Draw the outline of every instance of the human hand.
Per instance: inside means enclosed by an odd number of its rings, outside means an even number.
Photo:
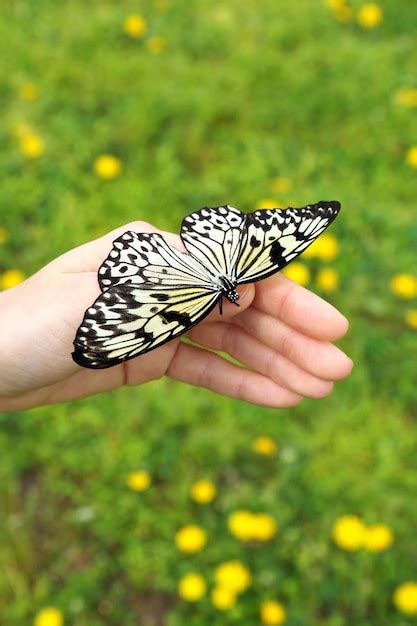
[[[18,286],[0,294],[0,327],[2,331],[0,355],[0,410],[10,411],[75,399],[114,389],[124,385],[135,386],[166,375],[174,379],[257,404],[273,407],[287,407],[297,405],[305,397],[322,398],[331,392],[334,382],[348,376],[353,362],[330,342],[340,338],[347,332],[348,322],[333,306],[280,274],[255,284],[239,287],[239,308],[225,300],[222,316],[215,310],[200,324],[186,334],[196,346],[176,339],[148,353],[106,370],[83,369],[72,360],[73,340],[86,308],[96,299],[100,292],[97,280],[97,270],[110,250],[113,240],[129,229],[138,232],[161,232],[145,222],[133,222],[104,236],[65,253]],[[180,237],[162,231],[168,243],[184,251]],[[204,348],[228,353],[244,366],[239,366]]]

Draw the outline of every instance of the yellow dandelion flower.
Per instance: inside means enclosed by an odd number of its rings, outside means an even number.
[[[253,451],[260,455],[267,456],[274,456],[277,452],[278,447],[275,441],[271,437],[267,436],[259,436],[254,438],[251,446]]]
[[[36,100],[39,95],[39,91],[37,86],[33,83],[24,83],[20,88],[19,93],[20,98],[25,101],[31,102]]]
[[[277,526],[273,517],[265,513],[254,513],[244,510],[240,510],[229,515],[228,520],[228,528],[232,535],[242,541],[251,541],[249,540],[265,541],[269,540],[276,534]]]
[[[413,309],[406,312],[405,316],[405,320],[409,327],[413,329],[417,329],[417,309]]]
[[[20,137],[20,149],[22,154],[30,158],[36,158],[40,156],[44,151],[44,143],[41,137],[34,133],[30,133],[24,134]]]
[[[332,268],[321,268],[318,272],[316,279],[316,285],[323,291],[327,292],[331,292],[335,291],[338,287],[339,283],[339,276],[336,270]]]
[[[387,526],[383,524],[377,524],[367,527],[364,536],[364,546],[368,551],[375,552],[381,552],[391,547],[394,539],[391,529]]]
[[[261,513],[254,516],[254,522],[252,534],[253,539],[260,541],[268,541],[274,537],[277,531],[277,525],[275,519],[270,515],[265,513]]]
[[[417,581],[411,581],[402,584],[397,587],[394,592],[393,597],[393,601],[396,607],[402,612],[411,615],[417,615]]]
[[[0,277],[0,287],[5,290],[16,286],[25,280],[25,274],[21,270],[15,269],[11,269],[5,271]]]
[[[142,36],[146,33],[147,29],[147,22],[145,18],[141,15],[137,14],[132,14],[127,16],[124,22],[124,30],[127,35],[133,38],[138,38]]]
[[[390,286],[393,293],[397,296],[403,299],[410,299],[414,298],[417,294],[417,278],[412,275],[403,273],[405,274],[398,274],[393,277],[390,282]]]
[[[210,480],[201,480],[195,482],[191,487],[191,496],[194,501],[203,504],[209,503],[213,501],[216,496],[217,491],[214,483]]]
[[[340,517],[336,520],[333,526],[332,533],[333,539],[338,546],[343,549],[349,551],[355,551],[363,547],[366,530],[365,526],[359,517],[352,515],[348,515]]]
[[[271,190],[275,193],[282,194],[280,193],[285,193],[289,191],[291,187],[291,182],[289,178],[279,176],[272,179],[270,183]]]
[[[45,607],[36,614],[34,621],[34,626],[63,626],[64,622],[64,618],[62,612],[58,609],[54,607]]]
[[[284,606],[280,603],[276,601],[264,601],[260,607],[260,615],[262,623],[268,626],[278,626],[284,623],[286,620],[287,615]]]
[[[139,470],[130,473],[127,477],[126,483],[129,488],[135,491],[141,492],[146,490],[150,487],[151,483],[151,477],[147,471],[143,470]]]
[[[337,239],[334,235],[328,233],[324,233],[317,239],[303,252],[303,256],[306,258],[314,257],[324,261],[330,261],[337,257],[339,253],[339,243]]]
[[[187,525],[178,530],[175,536],[175,542],[178,549],[183,552],[190,553],[194,553],[199,551],[207,544],[207,534],[205,530],[196,525]]]
[[[396,103],[400,105],[412,108],[417,106],[417,89],[415,88],[402,87],[396,91],[394,98]]]
[[[165,38],[161,36],[154,36],[148,38],[145,45],[150,53],[155,55],[163,53],[165,51],[167,43]]]
[[[236,594],[242,593],[244,591],[250,586],[252,578],[250,571],[244,564],[236,560],[223,562],[214,570],[214,578],[217,585],[219,587],[228,589]]]
[[[211,602],[216,609],[223,610],[227,610],[234,607],[236,603],[236,593],[229,588],[223,587],[215,587],[212,591],[210,597]]]
[[[417,146],[411,146],[408,150],[406,154],[406,161],[409,166],[413,168],[417,168]]]
[[[259,201],[258,201],[256,205],[256,210],[263,209],[268,209],[281,208],[281,204],[275,200],[273,199],[263,199]]]
[[[7,240],[8,238],[8,234],[7,230],[3,227],[0,226],[0,244],[4,244]]]
[[[229,516],[227,522],[230,533],[240,540],[245,541],[250,541],[253,537],[254,525],[255,523],[254,514],[249,511],[243,510],[233,512]]]
[[[357,16],[357,20],[360,26],[365,29],[372,29],[376,27],[382,20],[383,14],[381,7],[376,3],[368,3],[361,6],[358,11]]]
[[[121,161],[116,156],[104,154],[96,158],[94,162],[94,170],[98,177],[108,180],[116,177],[120,174],[122,167]]]
[[[294,261],[284,268],[283,273],[290,279],[299,284],[303,286],[307,285],[310,279],[310,272],[307,266],[302,263]]]
[[[200,574],[194,573],[189,573],[181,578],[178,585],[178,593],[181,598],[187,601],[191,602],[195,602],[201,599],[205,595],[207,586],[204,578]]]

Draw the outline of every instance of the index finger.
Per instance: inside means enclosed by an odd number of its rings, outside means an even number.
[[[253,305],[264,312],[283,321],[289,326],[308,336],[319,339],[333,341],[341,338],[346,334],[349,324],[347,319],[336,308],[313,293],[284,276],[280,274],[256,283],[256,291]]]

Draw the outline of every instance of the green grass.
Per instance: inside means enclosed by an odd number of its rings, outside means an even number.
[[[279,203],[297,205],[337,197],[345,208],[332,229],[342,246],[340,256],[330,264],[340,272],[340,289],[330,298],[351,319],[351,331],[343,346],[357,363],[350,379],[338,385],[330,398],[283,411],[260,409],[166,380],[94,398],[0,417],[1,507],[5,512],[0,532],[0,608],[8,625],[23,626],[45,605],[58,606],[72,626],[181,626],[258,624],[258,606],[262,599],[278,599],[286,605],[289,626],[407,626],[413,621],[397,611],[390,600],[396,585],[416,578],[415,514],[417,426],[415,359],[417,336],[403,321],[404,312],[417,304],[398,300],[389,292],[389,279],[397,272],[415,272],[417,225],[415,214],[416,171],[405,164],[406,149],[417,142],[416,110],[396,106],[393,94],[402,86],[415,86],[417,5],[384,0],[384,21],[373,31],[337,22],[322,2],[172,0],[160,11],[150,2],[67,2],[16,0],[3,8],[0,24],[1,185],[0,190],[1,224],[10,234],[0,251],[0,271],[16,267],[30,274],[61,252],[131,220],[144,219],[176,232],[183,216],[199,207],[227,203],[252,211],[261,198],[275,197]],[[176,598],[179,576],[194,569],[209,577],[218,562],[237,557],[250,566],[255,581],[232,611],[217,612],[206,599],[189,606]],[[396,543],[382,554],[342,552],[331,541],[331,527],[337,515],[356,513],[369,523],[384,522],[392,528]],[[272,513],[280,528],[276,539],[268,546],[243,546],[227,533],[226,515],[240,507]],[[149,20],[149,34],[167,38],[166,53],[151,56],[143,41],[128,39],[122,27],[125,16],[138,10]],[[181,556],[172,539],[180,525],[197,522],[209,531],[209,546],[193,557]],[[45,154],[31,161],[22,155],[12,128],[25,122],[44,138]],[[202,509],[189,501],[189,487],[194,480],[207,476],[216,481],[220,493],[215,504]],[[111,182],[97,179],[91,165],[101,153],[113,153],[123,161],[122,175]],[[255,458],[249,443],[259,433],[276,438],[281,452],[276,459]],[[124,486],[127,472],[144,467],[153,475],[153,487],[141,495]],[[292,179],[292,189],[278,198],[270,189],[270,179],[279,175]],[[30,104],[19,99],[19,87],[29,81],[39,86],[39,98]]]

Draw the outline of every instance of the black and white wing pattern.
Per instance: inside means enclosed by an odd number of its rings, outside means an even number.
[[[97,369],[110,367],[156,348],[184,333],[205,317],[216,304],[220,296],[219,290],[212,282],[207,272],[193,258],[170,247],[161,235],[157,234],[127,232],[113,242],[113,248],[99,270],[99,281],[102,293],[85,313],[84,318],[77,332],[74,344],[73,359],[82,366]]]
[[[165,290],[151,290],[132,287],[119,288],[113,287],[103,292],[86,312],[76,337],[73,358],[79,365],[96,369],[106,368],[120,363],[151,350],[183,334],[204,318],[215,306],[219,298],[219,294],[196,286],[172,290],[168,299]]]
[[[214,208],[206,207],[185,217],[181,226],[181,238],[188,252],[196,258],[211,274],[215,278],[222,276],[227,276],[233,280],[236,266],[241,248],[242,238],[245,228],[245,214],[233,207],[227,205]]]
[[[204,208],[184,218],[181,228],[181,237],[188,254],[180,252],[171,247],[160,234],[127,232],[113,242],[113,247],[98,273],[99,284],[102,292],[85,314],[74,341],[73,359],[80,365],[91,368],[107,368],[147,352],[183,334],[203,319],[214,307],[224,297],[237,305],[238,296],[236,289],[237,285],[257,281],[276,273],[308,247],[336,217],[341,205],[335,201],[322,201],[299,209],[267,209],[245,214],[228,205],[215,208]]]
[[[165,290],[176,289],[182,286],[188,286],[203,282],[208,288],[211,284],[210,276],[205,267],[191,256],[180,252],[169,245],[161,234],[153,233],[136,233],[132,231],[127,231],[113,242],[113,247],[108,256],[99,269],[98,274],[99,285],[102,290],[119,285],[128,285],[145,286],[151,289],[161,285]]]
[[[238,284],[254,282],[265,278],[280,270],[308,247],[329,225],[336,217],[340,210],[340,203],[336,201],[322,201],[302,208],[274,209],[262,209],[245,215],[245,226],[236,269],[236,279]]]

